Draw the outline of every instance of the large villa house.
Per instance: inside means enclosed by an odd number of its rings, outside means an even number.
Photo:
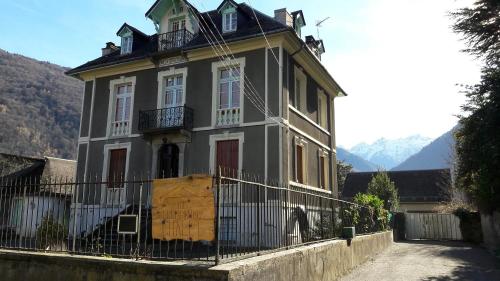
[[[325,51],[322,41],[311,36],[302,36],[301,29],[307,24],[302,11],[289,12],[285,9],[274,10],[274,16],[268,16],[243,3],[225,0],[214,10],[202,12],[185,0],[157,0],[145,14],[156,27],[156,33],[149,36],[125,22],[117,31],[121,46],[108,42],[102,50],[102,56],[68,71],[67,74],[85,81],[77,159],[77,179],[85,179],[97,176],[105,181],[117,176],[129,179],[134,175],[146,175],[151,178],[177,177],[200,172],[215,173],[219,166],[260,176],[264,179],[336,195],[336,157],[334,107],[334,98],[346,95],[321,62],[321,56]],[[124,187],[108,185],[108,189]]]

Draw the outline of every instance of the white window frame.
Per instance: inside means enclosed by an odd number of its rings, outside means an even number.
[[[139,221],[138,216],[139,215],[129,214],[123,214],[118,216],[117,231],[118,234],[137,234]],[[120,230],[121,220],[122,217],[134,217],[135,219],[135,231],[132,232],[128,231],[122,231]]]
[[[328,100],[323,90],[319,89],[318,89],[317,93],[318,97],[318,125],[327,130],[328,130],[328,107],[327,100]]]
[[[157,109],[164,108],[164,100],[165,86],[165,82],[164,84],[165,79],[174,76],[178,76],[182,75],[183,83],[183,93],[181,105],[185,105],[186,97],[186,84],[188,71],[188,67],[181,68],[177,68],[171,67],[170,69],[163,71],[158,72],[157,79],[158,86],[157,99]]]
[[[128,175],[130,159],[131,147],[131,142],[127,142],[125,143],[105,144],[103,152],[104,155],[102,168],[103,166],[101,181],[104,184],[101,184],[101,204],[105,204],[107,188],[108,188],[105,183],[108,181],[108,174],[110,162],[110,151],[117,149],[126,149],[126,159],[125,170],[124,181],[128,180]],[[126,199],[126,195],[127,185],[125,182],[122,193],[125,194],[125,201]]]
[[[133,117],[134,109],[134,101],[136,80],[136,76],[126,77],[122,76],[121,78],[110,81],[109,88],[108,116],[107,121],[107,129],[106,136],[109,138],[118,138],[129,137],[132,132]],[[131,84],[132,91],[130,94],[131,98],[129,118],[129,124],[128,133],[124,135],[114,136],[111,135],[112,131],[112,127],[113,121],[115,117],[116,101],[116,87],[122,84]]]
[[[212,65],[212,127],[216,126],[217,116],[216,118],[219,102],[219,82],[220,70],[226,68],[235,67],[239,67],[240,79],[240,111],[239,124],[244,124],[244,94],[245,66],[246,60],[243,56],[242,58],[228,59],[228,60],[213,62]]]
[[[294,139],[293,151],[294,155],[294,181],[300,184],[307,185],[308,183],[307,162],[308,158],[307,147],[308,142],[304,139],[300,137],[296,136]],[[303,183],[300,183],[298,179],[297,166],[297,146],[301,146],[302,148],[303,155],[302,156],[302,165]]]
[[[215,161],[216,153],[216,143],[219,141],[234,140],[238,140],[238,171],[242,171],[243,155],[244,132],[234,133],[225,132],[227,133],[222,134],[210,135],[209,138],[210,155],[209,158],[209,167],[211,172],[216,173]]]
[[[318,187],[326,190],[330,190],[330,175],[329,171],[330,167],[329,155],[328,151],[319,148],[318,153]],[[325,176],[325,185],[327,186],[322,186],[321,181],[322,176]],[[321,161],[326,161],[323,172],[321,169]]]
[[[120,50],[122,55],[131,53],[132,51],[133,41],[133,37],[131,33],[123,36],[122,35],[121,42],[121,50]]]
[[[237,13],[235,8],[231,6],[222,11],[222,29],[223,33],[233,32],[237,30],[237,21],[238,21],[237,17]],[[227,22],[229,17],[229,23]]]
[[[303,71],[296,66],[294,66],[294,107],[301,111],[302,111],[306,108],[307,98],[307,77]],[[296,81],[299,80],[300,82],[300,91],[297,91],[297,85]]]

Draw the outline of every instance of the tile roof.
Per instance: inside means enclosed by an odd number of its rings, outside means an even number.
[[[222,37],[226,42],[230,42],[262,36],[262,32],[257,22],[258,20],[262,29],[266,35],[276,33],[287,31],[293,31],[293,28],[287,26],[275,20],[275,19],[256,10],[252,10],[252,7],[244,3],[240,3],[237,8],[239,13],[244,18],[238,21],[238,29],[234,32],[222,34],[222,17],[216,10],[200,13],[194,9],[195,12],[200,19],[200,23],[207,29],[211,31],[219,38],[220,33]],[[81,72],[105,66],[133,61],[151,57],[156,54],[156,49],[158,37],[156,34],[149,36],[138,45],[133,47],[133,51],[129,54],[121,55],[119,50],[93,60],[66,72],[66,74],[71,75]],[[199,32],[193,39],[182,48],[184,50],[190,50],[210,46],[203,33]],[[138,32],[141,32],[125,23],[122,28],[126,25],[130,28],[132,28]]]
[[[400,171],[391,171],[387,172],[390,179],[394,182],[400,198],[400,202],[437,202],[450,201],[451,197],[451,177],[449,169],[439,169],[435,170],[422,170]],[[372,178],[377,172],[362,172],[360,173],[349,173],[346,178],[342,194],[342,198],[351,198],[360,192],[366,192],[368,185]]]

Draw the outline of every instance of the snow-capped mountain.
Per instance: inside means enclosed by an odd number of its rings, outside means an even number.
[[[418,135],[415,135],[404,138],[394,139],[389,139],[381,138],[371,144],[361,143],[356,145],[348,151],[359,156],[379,166],[384,169],[389,170],[398,165],[414,154],[420,151],[425,146],[430,143],[433,139]]]

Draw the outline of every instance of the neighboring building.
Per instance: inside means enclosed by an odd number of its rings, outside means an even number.
[[[69,221],[69,215],[72,196],[72,189],[71,185],[65,186],[55,186],[49,184],[55,181],[62,182],[73,177],[76,171],[76,161],[49,157],[39,158],[5,154],[0,154],[0,227],[1,235],[18,235],[18,237],[34,237],[37,229],[43,218],[50,216],[61,223],[64,221]]]
[[[450,202],[453,197],[450,170],[448,169],[438,169],[434,170],[391,171],[386,173],[394,183],[398,192],[400,203],[399,211],[406,212],[437,212],[444,205]],[[372,178],[377,172],[362,172],[360,173],[350,173],[347,175],[342,195],[344,199],[350,200],[358,193],[366,193],[368,185]]]
[[[266,180],[278,181],[331,194],[336,194],[336,155],[334,115],[334,98],[346,95],[319,60],[324,50],[323,42],[307,35],[305,42],[301,37],[301,29],[306,23],[301,11],[290,13],[285,9],[276,10],[273,18],[253,9],[247,4],[226,0],[215,10],[201,13],[187,1],[171,0],[158,0],[145,14],[156,26],[157,34],[147,35],[126,23],[119,28],[117,34],[121,39],[121,48],[108,41],[100,57],[68,71],[67,74],[85,81],[77,162],[77,179],[88,179],[97,176],[105,181],[118,177],[130,179],[135,175],[146,175],[152,178],[177,177],[196,172],[215,172],[219,166],[262,176]],[[114,202],[103,202],[127,186],[101,185],[101,206]]]

